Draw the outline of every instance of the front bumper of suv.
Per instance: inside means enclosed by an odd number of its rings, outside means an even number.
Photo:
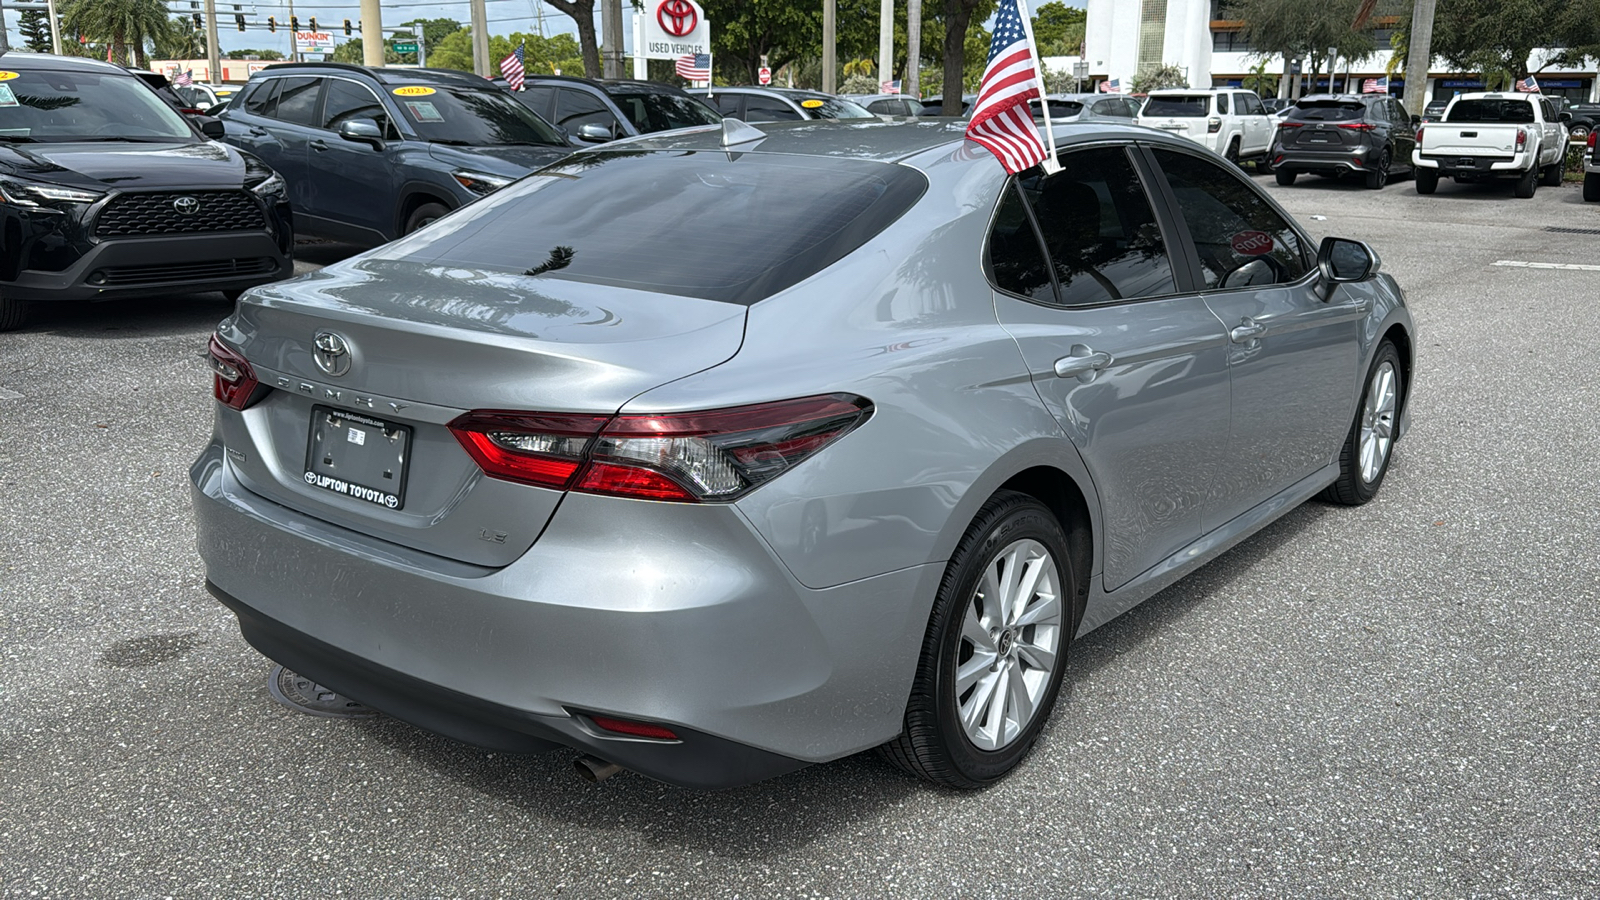
[[[531,753],[557,745],[573,747],[665,782],[702,789],[740,785],[870,748],[898,734],[941,565],[918,566],[819,591],[801,586],[733,506],[648,502],[571,493],[533,548],[507,567],[487,568],[433,556],[327,523],[252,494],[235,479],[220,440],[207,447],[191,469],[199,546],[211,591],[238,615],[244,637],[264,654],[310,679],[424,729],[490,749]],[[679,735],[674,743],[609,734],[593,726],[590,714],[661,724]]]
[[[237,290],[289,277],[294,262],[271,234],[253,233],[185,235],[116,239],[96,244],[70,266],[60,271],[20,270],[12,281],[0,282],[0,291],[9,298],[32,301],[67,301],[102,300],[189,291]]]

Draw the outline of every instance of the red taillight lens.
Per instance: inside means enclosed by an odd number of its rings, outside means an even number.
[[[608,420],[605,416],[571,416],[530,414],[507,411],[476,411],[457,418],[448,425],[457,440],[486,474],[499,479],[566,490],[582,464],[590,442]]]
[[[1587,148],[1591,150],[1596,147],[1596,138],[1598,133],[1594,131],[1591,131],[1588,137],[1586,144]]]
[[[1515,145],[1515,149],[1518,153],[1524,151],[1526,147],[1528,136],[1526,131],[1518,129]]]
[[[871,403],[853,395],[835,394],[735,408],[667,415],[624,415],[613,418],[478,411],[463,416],[450,423],[451,432],[490,477],[554,488],[641,499],[687,502],[713,502],[734,500],[783,473],[856,427],[871,414]]]
[[[599,728],[605,731],[635,737],[658,740],[678,740],[678,736],[671,730],[662,726],[649,723],[626,720],[602,716],[590,716],[590,721]]]
[[[232,408],[240,411],[249,403],[259,384],[253,370],[243,356],[222,343],[215,333],[210,340],[208,348],[209,361],[214,373],[214,398]]]
[[[1284,122],[1279,123],[1279,128],[1288,129],[1295,129],[1304,127],[1304,123],[1298,122],[1282,121]]]
[[[1354,123],[1338,123],[1337,127],[1350,130],[1368,132],[1373,131],[1375,126],[1371,123],[1359,122]]]

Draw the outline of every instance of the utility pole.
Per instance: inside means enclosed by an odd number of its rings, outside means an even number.
[[[484,78],[490,77],[490,68],[487,18],[484,0],[471,0],[470,6],[472,49],[474,72]]]
[[[368,66],[379,67],[384,66],[385,56],[385,39],[382,25],[380,0],[360,0],[361,35],[363,46],[363,63]]]
[[[55,0],[47,0],[47,12],[49,17],[52,51],[55,55],[63,55],[63,50],[61,38],[59,21],[56,13]]]
[[[902,93],[914,99],[920,99],[920,24],[922,4],[920,0],[907,0],[908,16],[908,67]]]
[[[4,11],[3,0],[0,0],[0,53],[8,52],[10,50],[9,41],[4,19]]]
[[[207,61],[209,70],[207,80],[212,83],[222,83],[223,77],[221,66],[215,0],[205,0],[204,9],[205,17]]]
[[[893,80],[893,63],[894,33],[893,28],[894,0],[880,0],[880,32],[878,69],[879,93],[886,90],[883,85]]]
[[[621,0],[601,0],[602,36],[602,76],[607,79],[618,79],[622,77],[623,39]]]
[[[836,23],[836,0],[823,0],[822,93],[834,93],[837,88]]]
[[[298,48],[298,36],[292,24],[297,21],[294,8],[293,0],[289,0],[288,9],[291,26],[289,32],[291,52],[288,59],[293,62],[298,62],[302,61]]]
[[[1409,49],[1405,71],[1405,93],[1403,101],[1408,114],[1415,116],[1421,115],[1427,102],[1426,96],[1428,75],[1431,64],[1431,37],[1437,0],[1414,0],[1414,8],[1409,37]]]

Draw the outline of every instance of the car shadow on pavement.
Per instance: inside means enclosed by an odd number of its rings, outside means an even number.
[[[205,330],[209,330],[232,311],[234,305],[215,292],[206,292],[166,296],[90,302],[51,302],[34,304],[27,323],[15,334],[44,333],[76,338],[104,338],[115,339]]]
[[[489,753],[417,729],[393,719],[380,717],[351,723],[365,734],[465,789],[515,806],[527,815],[592,829],[630,833],[658,845],[679,847],[754,860],[810,844],[890,813],[912,793],[938,805],[986,804],[983,792],[972,794],[933,787],[909,777],[869,752],[814,766],[768,781],[719,793],[679,789],[629,772],[597,785],[585,784],[573,771],[573,751],[559,750],[534,757]],[[1070,658],[1062,702],[1044,740],[1054,731],[1070,727],[1072,684],[1166,630],[1332,510],[1312,502],[1298,508],[1198,571],[1078,642]],[[1006,785],[1027,776],[1025,770],[999,784]]]

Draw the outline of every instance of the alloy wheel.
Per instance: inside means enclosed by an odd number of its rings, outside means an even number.
[[[1361,421],[1359,461],[1362,481],[1371,484],[1382,473],[1392,445],[1396,408],[1396,372],[1394,366],[1386,361],[1375,370],[1369,384]]]
[[[960,723],[967,738],[980,750],[995,751],[1010,745],[1026,730],[1035,717],[1059,663],[1062,632],[1062,602],[1058,567],[1049,550],[1037,540],[1023,539],[1011,543],[990,560],[963,614],[961,637],[957,648],[955,697]]]

